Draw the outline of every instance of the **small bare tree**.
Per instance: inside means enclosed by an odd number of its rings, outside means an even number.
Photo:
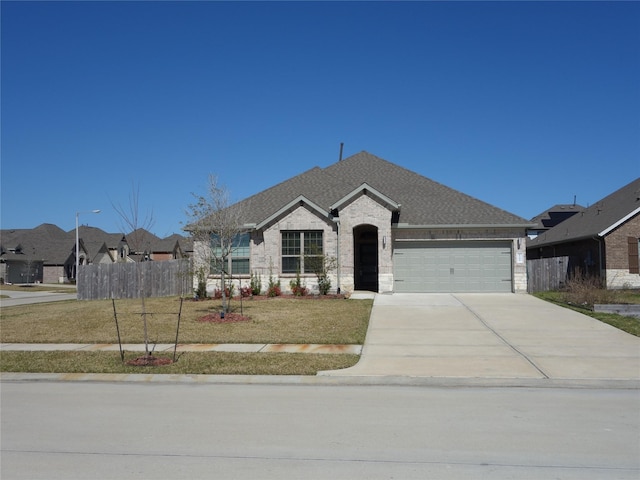
[[[123,232],[130,231],[130,235],[127,235],[127,243],[130,247],[129,251],[138,252],[143,251],[144,231],[150,230],[154,223],[153,212],[149,212],[145,215],[141,217],[139,206],[139,186],[134,185],[130,194],[128,205],[125,207],[119,204],[111,204],[119,216],[121,221],[121,228]],[[139,288],[139,293],[141,301],[141,315],[143,322],[144,340],[146,357],[150,357],[147,315],[145,300],[146,288],[144,270],[140,264],[136,262],[135,267]]]
[[[205,195],[193,194],[196,202],[188,206],[186,230],[190,232],[194,241],[194,253],[197,243],[200,247],[199,255],[202,259],[202,263],[194,268],[198,271],[204,268],[210,271],[212,265],[215,273],[219,273],[221,279],[222,311],[227,314],[227,304],[225,282],[225,276],[230,272],[227,272],[228,260],[237,246],[238,237],[247,230],[243,225],[243,216],[242,211],[238,204],[231,205],[227,188],[219,183],[215,175],[210,174],[208,178],[207,191]]]

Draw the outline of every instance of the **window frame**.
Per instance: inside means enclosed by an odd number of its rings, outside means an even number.
[[[226,259],[227,266],[224,270],[226,275],[237,276],[250,275],[251,241],[251,236],[250,231],[236,234],[232,240],[233,245]],[[221,269],[217,259],[213,252],[214,249],[220,249],[220,247],[215,245],[219,238],[217,234],[211,234],[210,246],[212,253],[210,261],[210,269],[214,275],[221,275]],[[239,272],[234,269],[234,265],[247,265]]]
[[[324,230],[281,230],[281,246],[280,250],[281,260],[281,267],[280,269],[282,274],[311,274],[316,273],[311,268],[306,266],[310,263],[305,259],[320,257],[324,255]],[[312,252],[314,246],[316,250]]]

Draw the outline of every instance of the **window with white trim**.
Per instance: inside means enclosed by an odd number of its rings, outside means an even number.
[[[282,245],[282,273],[314,273],[313,268],[313,259],[323,256],[323,231],[281,231]]]

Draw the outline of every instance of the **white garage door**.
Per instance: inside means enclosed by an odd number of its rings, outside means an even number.
[[[431,242],[396,242],[393,255],[395,292],[512,292],[511,242],[483,242],[479,241],[469,242],[445,242],[433,241]]]

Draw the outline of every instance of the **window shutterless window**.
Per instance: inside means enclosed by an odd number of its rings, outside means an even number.
[[[314,273],[314,259],[323,256],[323,231],[281,231],[282,241],[282,273]]]
[[[235,275],[250,274],[250,233],[245,233],[234,236],[231,249],[226,258],[225,272]],[[224,253],[219,237],[216,235],[212,235],[211,244],[212,255],[211,260],[211,269],[213,273],[218,274],[222,271],[222,257]]]

